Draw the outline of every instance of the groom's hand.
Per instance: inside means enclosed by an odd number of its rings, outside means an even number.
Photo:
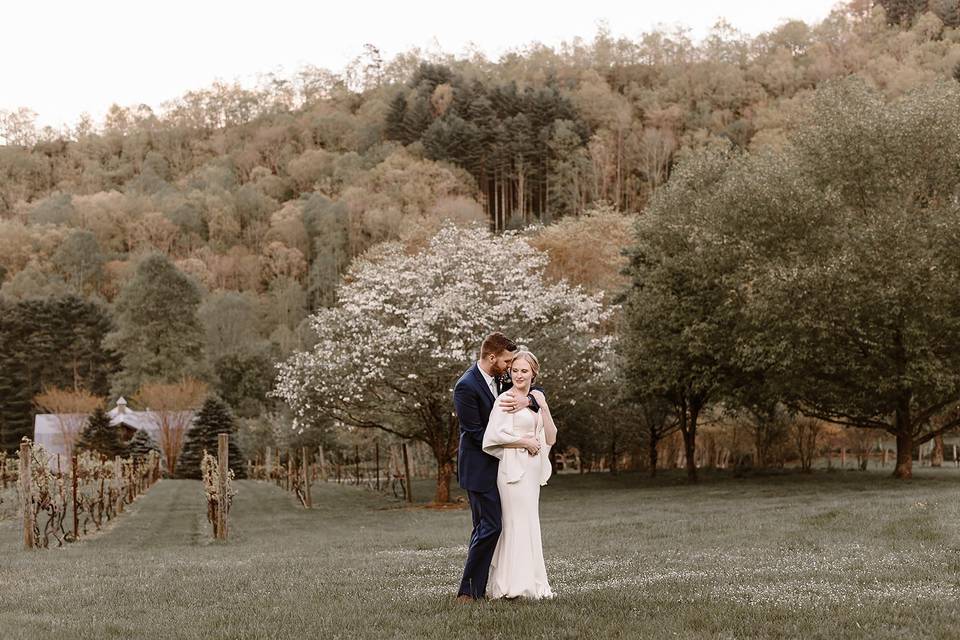
[[[527,408],[530,404],[529,398],[525,396],[521,398],[516,398],[509,394],[500,400],[500,407],[507,413],[512,414]]]

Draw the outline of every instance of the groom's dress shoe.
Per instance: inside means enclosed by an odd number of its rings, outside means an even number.
[[[469,604],[475,602],[475,599],[471,596],[466,594],[462,594],[457,596],[456,601],[459,604]]]

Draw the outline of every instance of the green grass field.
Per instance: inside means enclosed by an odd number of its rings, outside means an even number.
[[[555,476],[541,494],[541,512],[548,571],[557,599],[536,603],[516,601],[458,605],[453,602],[469,534],[468,511],[409,508],[360,488],[314,484],[315,510],[305,512],[290,495],[270,484],[241,480],[232,516],[231,538],[226,544],[210,541],[199,481],[162,480],[100,534],[63,549],[21,552],[16,521],[0,521],[0,636],[4,638],[458,638],[960,638],[960,471],[919,469],[915,481],[898,482],[878,473],[841,472],[742,479],[708,475],[700,486],[686,487],[678,474],[652,481],[638,475]],[[429,496],[428,484],[416,491]]]

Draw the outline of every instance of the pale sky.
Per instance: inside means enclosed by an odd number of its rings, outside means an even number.
[[[284,76],[307,64],[338,72],[370,42],[380,49],[385,60],[414,47],[459,54],[472,44],[493,60],[506,51],[537,41],[554,46],[579,36],[589,41],[604,21],[614,36],[634,38],[658,26],[687,26],[698,39],[722,16],[736,28],[753,35],[773,28],[788,18],[814,23],[826,17],[837,0],[582,0],[572,3],[518,0],[371,2],[358,0],[335,2],[216,0],[166,0],[159,2],[100,0],[38,0],[5,3],[0,41],[0,111],[28,107],[37,112],[39,125],[73,124],[86,111],[99,123],[111,102],[127,106],[144,103],[158,110],[162,102],[220,80],[253,86],[257,73],[278,72]]]

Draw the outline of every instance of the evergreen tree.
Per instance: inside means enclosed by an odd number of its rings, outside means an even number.
[[[410,86],[416,89],[419,94],[428,97],[438,85],[451,82],[454,78],[453,73],[450,68],[444,65],[425,62],[422,61],[410,80]]]
[[[23,436],[33,437],[33,430],[32,426],[33,414],[31,399],[26,387],[18,381],[21,372],[9,365],[6,361],[0,360],[0,449],[12,454],[18,450],[20,441]]]
[[[577,154],[580,150],[580,140],[572,122],[565,120],[557,120],[549,143],[550,157],[547,198],[549,217],[557,217],[577,212],[580,204],[580,171]]]
[[[522,99],[517,90],[517,86],[515,80],[508,83],[495,87],[490,93],[490,97],[491,103],[497,112],[499,118],[504,119],[513,116],[522,111]]]
[[[22,436],[32,436],[34,413],[30,400],[46,386],[89,389],[94,395],[107,395],[108,380],[117,367],[117,356],[100,345],[113,324],[103,305],[72,295],[60,297],[0,303],[0,446],[8,451],[16,449]]]
[[[387,139],[392,140],[398,140],[406,143],[406,133],[404,129],[404,122],[406,115],[407,105],[405,93],[398,93],[391,102],[386,117],[385,128],[384,132]]]
[[[433,119],[429,102],[429,98],[423,98],[418,96],[412,105],[407,111],[405,115],[402,127],[404,137],[401,139],[406,145],[419,140],[424,131],[429,127]]]
[[[116,456],[127,456],[127,447],[120,437],[118,428],[110,424],[110,416],[99,406],[90,416],[86,426],[77,442],[76,447],[77,451],[91,451],[98,452],[110,459]]]
[[[160,452],[159,446],[146,430],[137,430],[134,436],[127,444],[128,455],[141,459],[147,456],[151,450]]]
[[[226,404],[215,396],[210,396],[204,403],[187,433],[185,444],[177,462],[176,477],[197,479],[201,478],[201,462],[204,450],[216,457],[218,449],[218,434],[223,433],[230,434],[229,447],[229,464],[236,478],[245,478],[245,465],[238,445],[236,430],[233,418]]]
[[[879,0],[878,2],[886,11],[887,22],[892,25],[897,25],[909,27],[916,16],[926,11],[928,4],[928,0]]]
[[[226,355],[218,359],[214,364],[215,371],[217,375],[217,392],[239,417],[252,417],[260,414],[268,401],[268,395],[272,389],[275,374],[270,351],[263,349],[258,351],[239,352]]]
[[[117,329],[106,337],[105,344],[120,353],[124,372],[114,381],[114,395],[132,395],[142,383],[149,381],[172,382],[188,376],[204,379],[208,374],[204,353],[204,333],[197,316],[197,310],[200,303],[200,292],[194,281],[179,271],[165,255],[155,253],[144,258],[137,267],[136,275],[124,286],[115,303]]]
[[[453,137],[452,118],[447,117],[434,120],[424,133],[421,140],[427,158],[434,160],[447,160],[451,158],[457,150],[456,142]]]

